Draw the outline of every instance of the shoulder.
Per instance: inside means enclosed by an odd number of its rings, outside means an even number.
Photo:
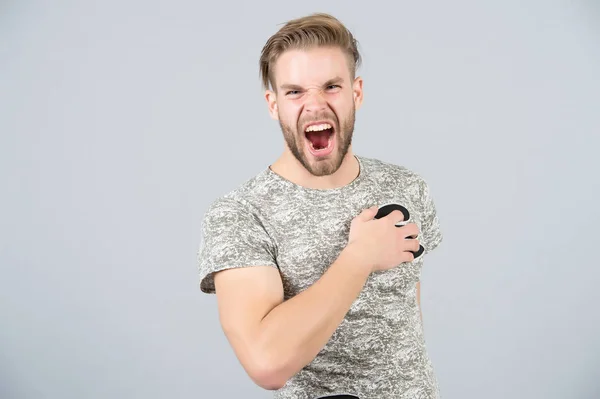
[[[401,164],[374,158],[364,157],[359,157],[365,168],[370,178],[379,183],[389,183],[402,186],[407,188],[412,187],[419,188],[421,191],[426,185],[424,177],[417,171],[405,165]]]
[[[252,204],[254,198],[258,198],[264,195],[265,188],[268,182],[265,171],[263,171],[248,179],[247,179],[237,186],[219,195],[210,202],[205,212],[205,218],[212,217],[226,217],[226,216],[240,213],[245,214],[255,214],[259,212]]]

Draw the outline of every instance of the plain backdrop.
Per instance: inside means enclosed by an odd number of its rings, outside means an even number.
[[[269,398],[271,393],[256,387],[241,369],[219,326],[215,297],[199,292],[196,265],[201,219],[209,203],[268,166],[284,149],[279,125],[269,118],[259,81],[258,56],[266,40],[287,20],[315,12],[329,12],[342,20],[357,36],[365,63],[359,71],[365,82],[365,103],[356,116],[355,153],[403,165],[421,174],[431,186],[445,237],[443,244],[427,259],[422,276],[422,306],[428,349],[445,399],[555,398],[600,399],[599,218],[600,82],[600,6],[598,1],[440,1],[430,2],[236,1],[4,1],[0,3],[0,397],[4,399],[90,398]]]

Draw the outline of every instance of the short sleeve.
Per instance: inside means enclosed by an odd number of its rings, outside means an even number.
[[[421,243],[425,249],[423,254],[426,254],[434,250],[442,242],[443,238],[437,213],[435,204],[429,187],[425,180],[421,179],[421,190],[420,188],[422,209],[421,214]]]
[[[215,293],[214,278],[214,273],[227,269],[252,266],[270,266],[277,267],[273,242],[256,214],[240,202],[232,199],[219,198],[210,205],[203,217],[201,231],[201,241],[197,256],[199,277],[201,290],[206,293]]]

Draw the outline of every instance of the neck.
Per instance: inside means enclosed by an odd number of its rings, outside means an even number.
[[[316,189],[332,189],[342,187],[350,183],[355,180],[360,172],[360,167],[358,162],[355,157],[350,147],[339,168],[334,174],[324,176],[313,176],[289,151],[285,151],[270,167],[273,172],[290,181],[296,184],[307,188]]]

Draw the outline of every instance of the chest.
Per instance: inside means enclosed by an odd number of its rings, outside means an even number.
[[[338,257],[347,244],[352,220],[364,209],[374,205],[380,205],[388,203],[400,203],[408,209],[411,216],[409,220],[421,228],[421,221],[418,204],[414,203],[410,196],[406,196],[401,192],[389,192],[385,190],[380,190],[360,198],[314,203],[305,203],[299,206],[280,209],[271,219],[272,235],[277,241],[277,259],[284,287],[284,294],[287,299],[303,291],[315,283]],[[419,277],[422,260],[418,259],[412,262],[402,264],[388,271],[373,273],[369,278],[365,290],[383,295],[396,295],[413,288]]]

